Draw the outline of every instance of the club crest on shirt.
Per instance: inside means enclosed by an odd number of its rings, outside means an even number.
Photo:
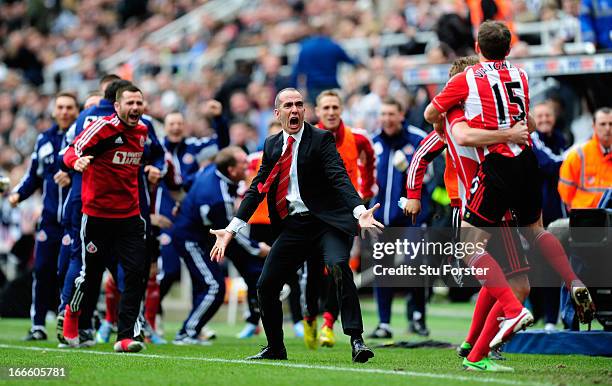
[[[162,233],[159,237],[159,238],[160,245],[167,246],[165,245],[170,245],[170,244],[172,240],[170,236],[168,234]]]
[[[145,143],[145,138],[144,136],[140,136],[139,138],[139,142],[141,147],[144,147]]]
[[[188,153],[186,153],[182,158],[182,162],[185,164],[192,164],[194,161],[194,157],[192,154]]]
[[[90,241],[87,245],[86,247],[86,251],[92,254],[97,252],[97,248],[94,243]]]
[[[413,145],[411,144],[407,144],[402,150],[405,154],[409,155],[413,154],[415,149]]]
[[[37,233],[37,238],[36,236],[37,241],[42,242],[46,241],[48,237],[47,236],[46,232],[43,230],[42,230]]]
[[[71,244],[71,239],[70,235],[67,234],[63,236],[62,241],[62,245],[67,246]]]

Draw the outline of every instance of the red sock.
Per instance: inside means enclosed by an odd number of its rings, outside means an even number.
[[[105,284],[105,295],[106,311],[105,320],[112,324],[117,323],[118,307],[120,294],[114,280],[109,276]]]
[[[496,302],[494,306],[491,309],[488,315],[483,329],[475,344],[467,358],[472,362],[476,362],[481,360],[488,355],[490,350],[489,345],[494,336],[496,335],[499,330],[499,322],[498,318],[504,316],[503,308],[500,302]]]
[[[154,277],[148,279],[145,301],[145,318],[152,328],[155,329],[155,320],[157,312],[158,312],[160,295],[160,289],[159,285]]]
[[[483,269],[484,275],[475,275],[475,278],[481,282],[483,286],[487,288],[491,295],[501,303],[506,317],[511,318],[519,314],[523,307],[521,303],[518,301],[498,264],[487,251],[484,254],[476,256],[469,262],[470,266]]]
[[[323,326],[325,326],[331,329],[333,329],[334,323],[335,323],[335,319],[333,315],[329,312],[328,313],[327,311],[323,313],[323,317],[324,321]]]
[[[63,327],[63,334],[65,338],[73,339],[79,336],[78,328],[79,330],[79,317],[81,312],[80,310],[76,312],[72,312],[69,305],[66,305],[65,312]]]
[[[482,287],[479,293],[474,310],[473,317],[468,334],[465,341],[473,346],[480,335],[488,315],[489,315],[490,311],[496,302],[496,299],[492,296],[487,287]]]
[[[539,252],[562,278],[569,289],[573,280],[579,280],[577,276],[571,267],[567,256],[561,244],[554,235],[547,231],[544,231],[535,238],[535,246]]]

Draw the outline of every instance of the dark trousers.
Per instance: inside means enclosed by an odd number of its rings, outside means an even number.
[[[33,274],[31,315],[32,322],[32,326],[44,327],[47,311],[56,309],[59,294],[57,278],[57,263],[61,243],[62,235],[61,227],[54,224],[41,224],[36,236],[35,251],[35,260]]]
[[[193,338],[197,338],[200,334],[203,327],[216,313],[223,303],[225,291],[224,275],[218,263],[211,260],[204,242],[191,240],[184,240],[180,238],[175,238],[174,243],[176,250],[184,260],[190,274],[192,285],[192,309],[189,314],[177,336],[184,334],[188,335]]]
[[[84,258],[83,267],[80,275],[75,281],[75,287],[69,304],[73,312],[89,308],[96,303],[103,273],[106,267],[112,268],[112,274],[116,278],[116,261],[122,266],[124,273],[124,289],[119,303],[118,324],[118,340],[140,336],[140,325],[137,321],[147,282],[149,267],[146,255],[145,224],[144,220],[139,216],[117,219],[93,217],[84,214],[81,225],[81,241]]]
[[[302,310],[302,291],[300,281],[300,276],[297,272],[295,275],[290,275],[286,284],[288,284],[290,288],[290,292],[288,300],[289,306],[292,316],[292,320],[294,324],[302,321],[303,317]],[[250,224],[250,238],[262,242],[272,245],[277,237],[277,233],[270,224]],[[255,285],[253,286],[255,294],[255,299],[257,302],[257,297],[256,284],[261,273],[261,269],[255,280]],[[258,322],[260,315],[258,310],[257,318]],[[250,291],[251,285],[247,283],[248,287]],[[249,306],[251,309],[250,302],[250,294],[249,297]],[[257,304],[257,308],[259,311],[259,304]],[[263,259],[261,262],[263,268]]]
[[[265,262],[261,276],[258,282],[258,297],[262,316],[262,320],[269,346],[275,348],[283,346],[283,337],[282,324],[283,320],[282,307],[279,297],[283,284],[287,282],[290,275],[294,275],[297,270],[308,259],[315,259],[311,256],[322,256],[323,259],[318,258],[321,268],[324,261],[331,273],[337,286],[337,293],[344,333],[351,336],[359,336],[363,331],[363,326],[359,301],[351,270],[348,264],[352,237],[311,216],[289,216],[283,222],[283,229],[279,236],[272,246],[271,250]],[[308,310],[309,314],[313,311],[315,316],[319,310]],[[315,271],[321,273],[322,269]]]

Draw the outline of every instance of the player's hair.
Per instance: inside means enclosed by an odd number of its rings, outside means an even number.
[[[387,105],[391,105],[396,106],[399,112],[402,113],[404,110],[404,108],[402,104],[396,99],[392,97],[389,96],[384,98],[383,97],[382,104]]]
[[[236,146],[228,146],[217,153],[214,159],[214,163],[216,164],[218,169],[222,174],[227,175],[227,171],[229,167],[235,166],[237,162],[236,155],[239,151],[244,151],[240,147]]]
[[[120,79],[118,80],[112,81],[106,88],[104,94],[104,99],[108,100],[109,102],[114,103],[116,100],[117,91],[121,88],[132,84],[130,81]]]
[[[273,127],[282,127],[282,124],[277,120],[271,120],[268,125],[268,130],[269,130]]]
[[[454,60],[449,71],[449,78],[455,75],[464,71],[466,67],[471,66],[476,64],[480,61],[477,56],[468,56],[464,57],[460,57]]]
[[[76,95],[71,92],[65,91],[59,91],[55,96],[55,98],[56,100],[61,97],[67,97],[73,99],[74,102],[78,109],[79,104]]]
[[[600,113],[604,114],[608,114],[612,113],[612,109],[609,107],[602,107],[598,109],[593,113],[593,123],[595,123],[597,114]]]
[[[292,91],[296,92],[300,93],[299,92],[297,89],[290,87],[282,89],[278,92],[275,98],[274,105],[277,110],[280,106],[280,95],[286,92]]]
[[[184,120],[184,115],[181,111],[177,110],[173,110],[165,115],[163,121],[165,126],[167,118],[172,115],[180,115]]]
[[[105,74],[100,80],[99,84],[101,88],[105,88],[102,86],[107,85],[107,87],[109,83],[119,80],[121,80],[121,79],[118,75],[114,74]]]
[[[117,90],[115,99],[117,101],[121,100],[124,92],[137,92],[141,94],[142,95],[143,94],[141,90],[133,84],[130,84],[125,86],[121,87]]]
[[[316,104],[318,107],[320,103],[322,98],[329,96],[336,97],[342,106],[343,102],[342,97],[337,89],[329,89],[321,92],[316,98]]]
[[[492,60],[503,60],[509,52],[511,40],[511,33],[507,26],[503,22],[490,20],[483,23],[479,28],[477,40],[482,54],[485,58]]]

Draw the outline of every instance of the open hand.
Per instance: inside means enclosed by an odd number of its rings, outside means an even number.
[[[380,206],[379,202],[371,208],[362,213],[358,219],[359,225],[361,228],[361,235],[364,239],[366,231],[374,231],[375,234],[380,234],[384,228],[384,225],[376,220],[374,217],[374,213]]]
[[[219,262],[219,263],[223,261],[225,255],[225,251],[230,242],[234,236],[234,234],[225,230],[226,229],[215,230],[211,229],[210,232],[211,234],[215,235],[216,239],[215,243],[210,253],[211,259],[213,261]]]

